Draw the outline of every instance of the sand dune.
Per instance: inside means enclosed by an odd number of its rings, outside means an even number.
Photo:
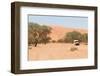
[[[53,40],[58,40],[63,38],[67,32],[77,31],[81,33],[81,34],[86,33],[89,31],[85,29],[78,29],[72,28],[68,28],[58,25],[60,26],[54,25],[49,26],[53,29],[52,30],[50,34],[50,36],[52,39]]]

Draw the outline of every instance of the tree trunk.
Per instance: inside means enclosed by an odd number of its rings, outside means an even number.
[[[35,43],[35,48],[37,45],[37,43]]]

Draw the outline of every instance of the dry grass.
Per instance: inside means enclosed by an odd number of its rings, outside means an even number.
[[[72,59],[87,58],[88,56],[88,48],[87,47],[88,45],[81,44],[80,46],[74,46],[73,44],[65,43],[47,43],[49,44],[44,45],[46,44],[38,44],[38,46],[36,47],[32,46],[31,49],[28,50],[28,60],[46,60],[61,59]]]

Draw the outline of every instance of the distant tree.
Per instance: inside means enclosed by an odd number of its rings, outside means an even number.
[[[77,40],[82,41],[82,37],[81,33],[76,31],[74,31],[66,33],[64,40],[64,42],[74,43],[72,42],[75,40]]]
[[[82,35],[82,42],[88,43],[88,34],[86,33]]]

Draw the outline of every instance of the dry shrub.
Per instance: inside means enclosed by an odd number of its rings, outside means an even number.
[[[79,50],[77,49],[79,48],[74,46],[70,48],[70,51],[74,51]]]

